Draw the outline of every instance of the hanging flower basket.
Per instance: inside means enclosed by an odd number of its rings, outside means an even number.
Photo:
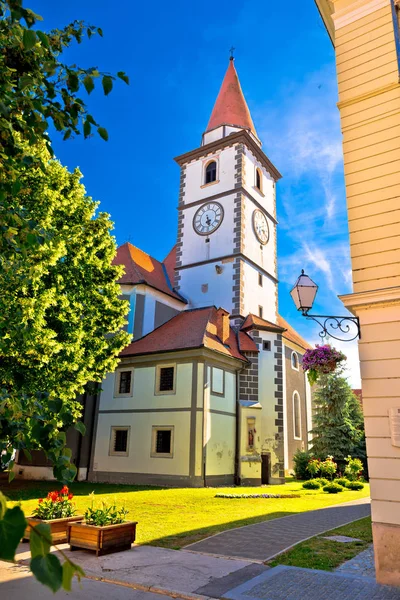
[[[346,356],[341,352],[333,348],[329,345],[325,345],[321,346],[317,345],[315,349],[307,350],[306,351],[303,357],[303,370],[307,372],[308,380],[312,386],[318,379],[321,374],[328,374],[335,371],[339,363],[346,360]]]

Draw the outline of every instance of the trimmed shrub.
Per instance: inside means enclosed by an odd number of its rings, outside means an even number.
[[[310,452],[306,451],[297,450],[293,457],[294,468],[295,476],[297,480],[310,480],[311,475],[307,469],[308,464],[312,457]]]
[[[331,494],[335,494],[343,491],[343,487],[342,486],[337,484],[337,483],[332,482],[330,483],[329,483],[325,486],[323,488],[324,491]]]
[[[342,486],[343,487],[347,487],[350,482],[347,478],[343,477],[340,477],[336,479],[335,478],[334,482]]]
[[[304,489],[313,490],[320,489],[321,485],[319,482],[313,479],[311,479],[302,484],[302,486]]]
[[[351,490],[358,491],[364,488],[364,484],[362,482],[356,481],[350,481],[346,484],[346,488]]]
[[[322,488],[323,487],[325,486],[330,482],[327,479],[320,477],[322,478],[315,478],[314,481],[318,482]]]

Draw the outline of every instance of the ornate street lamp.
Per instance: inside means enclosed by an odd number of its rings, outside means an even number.
[[[321,328],[319,335],[322,339],[328,336],[340,341],[352,341],[358,337],[361,338],[360,326],[358,317],[344,316],[311,315],[309,312],[312,308],[318,289],[318,287],[303,270],[298,278],[290,293],[298,311],[301,311],[303,316],[316,322]],[[349,337],[338,337],[339,332]]]

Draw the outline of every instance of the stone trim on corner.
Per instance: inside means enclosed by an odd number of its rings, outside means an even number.
[[[278,458],[279,470],[278,476],[283,479],[285,475],[284,468],[284,408],[283,385],[283,349],[282,334],[277,334],[277,338],[274,342],[274,352],[275,364],[274,368],[275,372],[275,377],[274,381],[276,390],[274,394],[276,404],[275,405],[275,410],[276,414],[275,423],[277,430],[275,434],[276,446],[276,454]]]
[[[179,283],[181,278],[180,274],[177,268],[182,265],[182,256],[183,236],[183,232],[185,215],[183,211],[178,212],[177,242],[176,245],[177,250],[176,253],[175,278],[174,276],[174,289],[178,292],[180,288]],[[182,206],[184,203],[185,189],[186,185],[185,181],[186,177],[186,166],[181,166],[180,183],[178,203],[178,206]]]

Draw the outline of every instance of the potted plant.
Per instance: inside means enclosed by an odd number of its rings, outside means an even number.
[[[94,550],[97,556],[108,553],[121,551],[130,549],[132,544],[135,540],[137,522],[131,521],[127,521],[125,518],[128,512],[125,508],[118,509],[115,504],[109,506],[103,501],[100,508],[95,508],[93,504],[93,496],[92,498],[92,505],[86,511],[84,517],[84,521],[68,524],[68,541],[71,551],[82,549]]]
[[[37,505],[31,516],[26,517],[28,524],[24,536],[23,541],[29,541],[31,528],[38,524],[43,522],[49,524],[51,529],[52,539],[54,543],[63,543],[67,541],[67,523],[74,521],[79,521],[83,519],[83,515],[76,515],[76,510],[72,500],[73,496],[66,485],[59,491],[53,491],[49,492],[46,498],[40,498]]]
[[[346,360],[346,356],[341,352],[331,347],[331,346],[327,344],[322,346],[316,345],[316,349],[307,349],[304,355],[302,363],[303,370],[307,372],[308,380],[312,386],[318,379],[320,374],[328,374],[335,371],[339,363]]]

